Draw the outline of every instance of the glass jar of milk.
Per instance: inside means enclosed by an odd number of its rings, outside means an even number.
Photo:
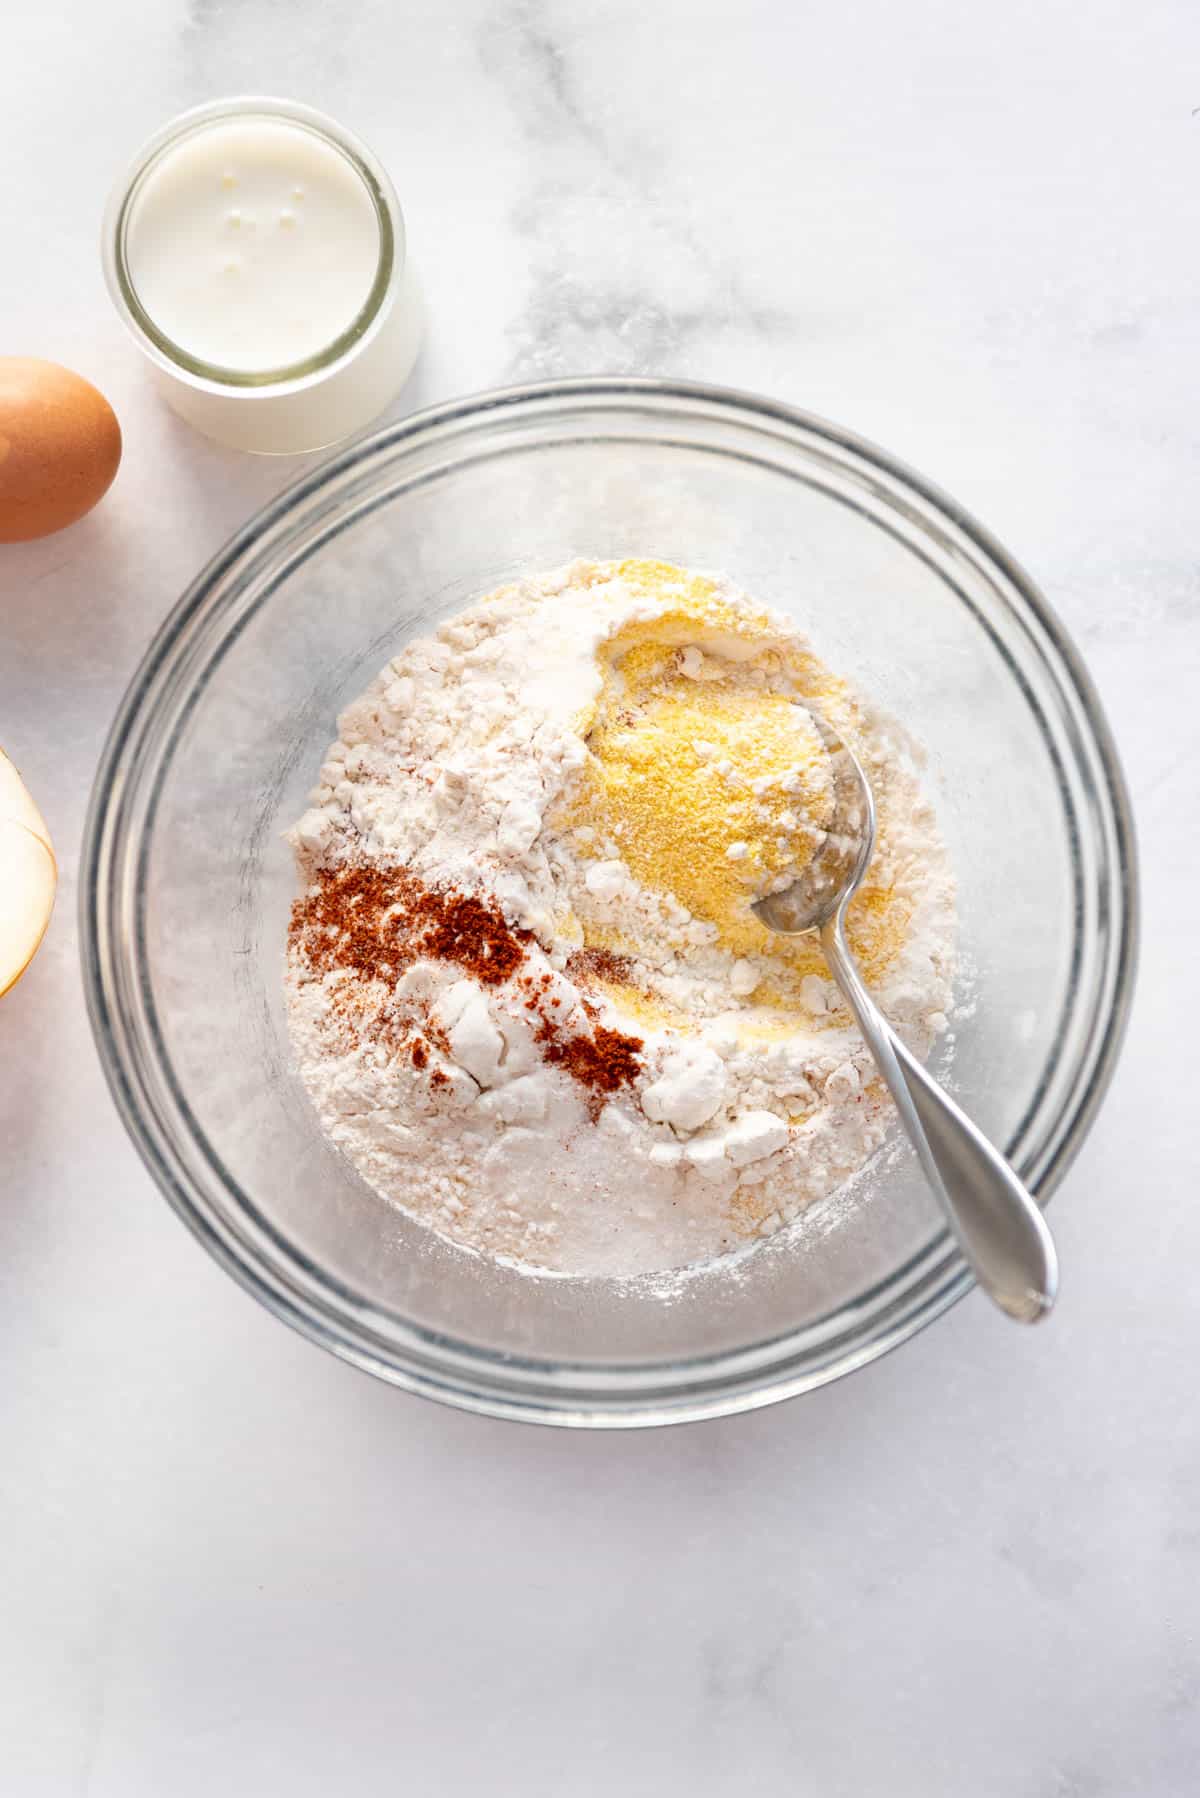
[[[387,173],[361,141],[313,109],[271,98],[240,98],[211,103],[178,117],[147,143],[114,191],[105,217],[103,247],[106,278],[116,307],[150,362],[156,379],[170,405],[197,429],[231,446],[262,453],[293,453],[329,446],[365,426],[389,404],[410,373],[420,346],[424,311],[406,247],[403,215]]]

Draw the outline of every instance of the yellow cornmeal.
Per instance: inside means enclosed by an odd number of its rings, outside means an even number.
[[[645,1030],[670,1028],[678,1034],[686,1035],[699,1029],[698,1023],[681,1012],[679,1008],[659,1000],[624,981],[594,976],[597,985],[631,1023]]]
[[[794,866],[801,832],[827,821],[829,810],[827,759],[787,695],[732,684],[672,679],[661,652],[653,665],[632,669],[633,651],[623,660],[624,692],[615,706],[610,699],[588,740],[592,755],[589,812],[602,832],[618,843],[624,861],[641,884],[671,894],[695,917],[718,925],[722,943],[739,954],[756,951],[765,932],[748,908],[773,876]],[[791,776],[797,790],[785,791],[779,782]],[[754,782],[772,783],[756,794]]]
[[[627,625],[601,645],[602,689],[588,716],[578,721],[591,753],[565,823],[594,829],[598,840],[610,839],[640,885],[671,896],[696,919],[716,925],[720,944],[737,956],[767,957],[778,972],[760,984],[754,1003],[793,1008],[804,975],[826,971],[814,939],[784,940],[761,925],[749,907],[777,875],[803,869],[829,823],[832,803],[826,754],[802,706],[809,701],[853,740],[858,710],[847,688],[804,647],[778,638],[778,622],[764,611],[730,603],[713,580],[664,563],[632,560],[610,569],[633,594],[655,603],[654,615]],[[877,977],[899,948],[905,921],[889,892],[867,885],[851,905],[848,931],[869,978]],[[590,945],[637,951],[585,921],[584,936]],[[682,659],[689,648],[703,653],[703,678],[691,678]]]

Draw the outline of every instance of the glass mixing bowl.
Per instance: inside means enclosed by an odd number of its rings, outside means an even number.
[[[163,624],[121,706],[102,759],[86,832],[82,887],[84,965],[92,1020],[113,1095],[143,1158],[171,1203],[212,1254],[273,1312],[347,1360],[409,1389],[495,1415],[568,1424],[652,1424],[736,1411],[801,1392],[869,1362],[945,1310],[972,1283],[905,1143],[890,1142],[856,1182],[738,1260],[651,1282],[534,1277],[457,1249],[376,1196],[324,1137],[292,1066],[281,994],[284,932],[296,877],[281,832],[303,809],[339,711],[407,640],[514,575],[589,557],[649,556],[729,573],[753,595],[796,616],[824,659],[911,726],[929,750],[929,777],[958,876],[965,1003],[935,1066],[1044,1202],[1074,1157],[1112,1072],[1130,1001],[1136,938],[1135,856],[1128,803],[1107,726],[1077,654],[1031,581],[960,507],[878,450],[823,421],[754,397],[672,381],[613,379],[556,382],[440,406],[348,448],[264,509],[210,563]]]

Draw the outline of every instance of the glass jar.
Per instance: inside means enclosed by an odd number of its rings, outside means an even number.
[[[150,363],[155,382],[172,408],[198,430],[233,447],[260,453],[297,453],[330,446],[364,427],[388,405],[410,374],[420,347],[424,310],[408,252],[402,211],[387,173],[367,147],[331,119],[307,107],[275,98],[239,97],[209,103],[176,117],[145,144],[111,194],[104,219],[102,249],[106,281],[119,314]],[[217,185],[232,191],[236,176],[220,170],[223,149],[236,127],[243,145],[262,144],[283,172],[289,150],[308,158],[310,166],[335,172],[362,217],[373,219],[377,235],[361,298],[349,295],[344,323],[297,355],[281,331],[279,360],[265,345],[257,357],[221,357],[208,343],[203,352],[172,335],[138,286],[136,249],[148,205],[160,213],[169,204],[172,173],[187,166],[187,178],[176,180],[179,256],[195,258],[197,232],[210,230]],[[196,202],[196,167],[206,152],[211,139],[214,194],[201,221],[188,211]],[[278,212],[276,226],[295,226],[298,209]],[[286,260],[280,252],[278,272],[267,271],[267,282],[286,280]],[[160,221],[157,236],[170,246],[177,238]],[[339,259],[329,255],[325,271],[336,283]],[[236,276],[239,266],[231,250],[222,270]],[[222,218],[231,227],[242,222],[232,205]],[[262,309],[277,296],[266,290],[254,302]]]

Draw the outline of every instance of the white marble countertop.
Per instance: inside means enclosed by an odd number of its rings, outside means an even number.
[[[958,7],[936,0],[821,8],[782,0],[285,4],[261,0],[16,0],[0,30],[2,350],[65,361],[108,392],[126,429],[125,466],[104,507],[67,535],[0,552],[0,734],[41,799],[63,854],[63,894],[45,951],[0,1012],[0,1542],[0,1786],[6,1797],[207,1798],[211,1794],[812,1794],[814,1798],[1172,1798],[1194,1789],[1200,1749],[1200,1332],[1196,1101],[1183,1027],[1200,1005],[1196,926],[1200,582],[1196,562],[1200,17],[1190,0]],[[903,1351],[834,1388],[745,1419],[654,1434],[578,1437],[474,1420],[401,1395],[333,1361],[256,1308],[199,1250],[150,1185],[111,1108],[84,1018],[74,920],[77,849],[91,773],[113,708],[152,630],[196,567],[297,465],[245,460],[192,436],[160,407],[104,296],[95,243],[106,186],[145,134],[181,107],[237,90],[287,93],[337,114],[374,144],[395,175],[430,296],[429,348],[399,409],[529,375],[629,370],[698,376],[763,390],[856,427],[949,488],[1026,562],[1081,643],[1110,708],[1135,799],[1143,851],[1146,944],[1133,1028],[1109,1101],[1052,1211],[1066,1271],[1060,1311],[1042,1332],[1016,1332],[975,1297]]]

